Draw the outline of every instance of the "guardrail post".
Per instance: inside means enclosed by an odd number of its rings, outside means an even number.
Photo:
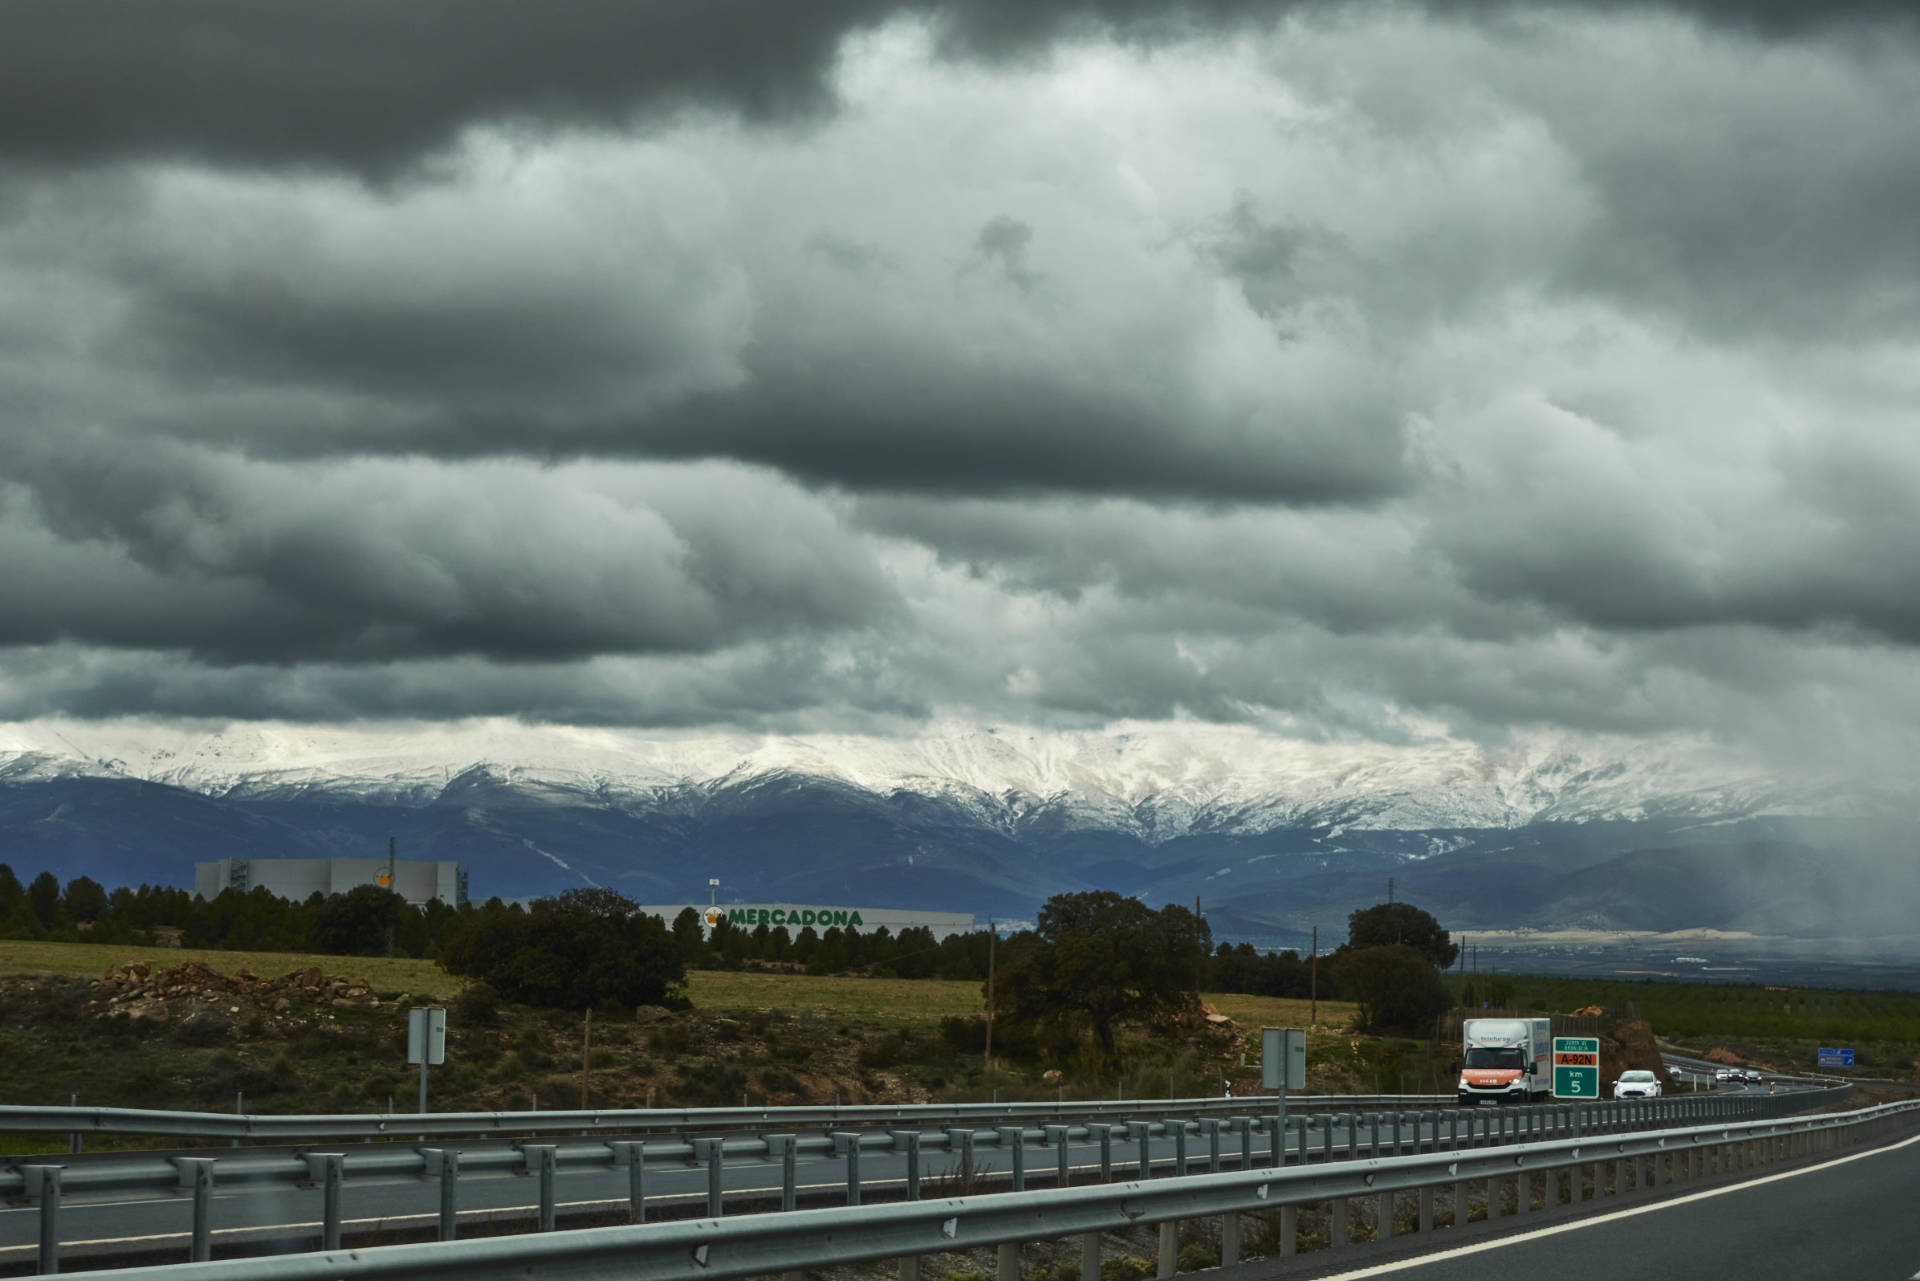
[[[1280,1217],[1280,1238],[1279,1245],[1281,1257],[1297,1255],[1298,1247],[1298,1223],[1299,1209],[1297,1205],[1288,1204],[1282,1207]]]
[[[847,1205],[858,1207],[861,1203],[860,1136],[858,1132],[838,1131],[831,1134],[836,1155],[844,1155],[846,1169]]]
[[[61,1167],[50,1165],[30,1165],[22,1168],[27,1195],[39,1201],[37,1262],[36,1272],[42,1275],[58,1273],[59,1269],[59,1217],[61,1202]]]
[[[630,1221],[635,1224],[645,1223],[645,1206],[644,1141],[616,1141],[609,1145],[613,1154],[613,1160],[616,1167],[625,1166],[628,1171],[628,1193]],[[769,1137],[770,1151],[775,1139]]]
[[[1358,1121],[1357,1114],[1353,1112],[1348,1112],[1345,1117],[1347,1137],[1347,1160],[1355,1160],[1358,1156]]]
[[[1089,1128],[1097,1131],[1100,1159],[1100,1179],[1103,1184],[1113,1182],[1113,1137],[1117,1126],[1110,1124],[1097,1124]]]
[[[1381,1134],[1381,1115],[1377,1110],[1369,1113],[1369,1157],[1376,1159],[1380,1156]]]
[[[974,1129],[968,1127],[949,1127],[947,1131],[950,1166],[957,1166],[957,1176],[963,1190],[970,1188],[973,1181],[974,1165]]]
[[[442,1151],[427,1147],[428,1153],[428,1166],[440,1167],[440,1241],[453,1241],[459,1233],[461,1174],[461,1153],[458,1148],[446,1148]]]
[[[555,1184],[557,1169],[557,1148],[553,1145],[523,1145],[522,1149],[530,1171],[537,1175],[539,1192],[538,1231],[547,1232],[555,1230],[556,1213]]]
[[[1219,1173],[1221,1169],[1222,1154],[1221,1133],[1222,1121],[1217,1118],[1202,1118],[1198,1123],[1202,1133],[1207,1139],[1208,1149],[1207,1168],[1210,1173]]]
[[[1468,1181],[1456,1179],[1453,1185],[1453,1214],[1452,1227],[1457,1229],[1466,1227],[1470,1217],[1470,1196]]]
[[[181,1185],[191,1190],[192,1200],[192,1220],[190,1261],[203,1262],[210,1259],[210,1223],[211,1203],[214,1175],[212,1158],[174,1157],[172,1161],[178,1171]]]
[[[1329,1248],[1338,1250],[1347,1248],[1350,1244],[1349,1221],[1350,1198],[1343,1196],[1333,1198]]]
[[[919,1281],[920,1275],[920,1257],[915,1255],[905,1255],[898,1258],[898,1281]]]
[[[1220,1266],[1224,1268],[1239,1264],[1242,1245],[1242,1218],[1238,1212],[1230,1212],[1222,1216],[1221,1225],[1221,1243]]]
[[[1397,1157],[1403,1154],[1403,1137],[1402,1124],[1403,1118],[1401,1113],[1397,1107],[1391,1115],[1391,1135],[1393,1147],[1393,1155]]]
[[[1151,1146],[1150,1142],[1151,1124],[1147,1122],[1129,1121],[1127,1127],[1130,1139],[1137,1145],[1138,1177],[1140,1181],[1148,1181],[1151,1177]]]
[[[914,1129],[910,1130],[894,1129],[889,1131],[895,1153],[904,1154],[906,1169],[906,1200],[915,1201],[920,1200],[920,1183],[921,1179],[920,1158],[921,1131]],[[783,1209],[794,1208],[783,1202]],[[1064,1134],[1065,1127],[1049,1127],[1061,1129]],[[917,1256],[914,1264],[917,1268]]]
[[[1433,1185],[1429,1184],[1418,1188],[1417,1224],[1416,1231],[1424,1236],[1432,1232],[1434,1225],[1434,1202],[1435,1198]]]
[[[1240,1147],[1241,1151],[1239,1169],[1244,1170],[1253,1168],[1252,1141],[1252,1117],[1236,1116],[1230,1119],[1230,1124],[1240,1137]]]
[[[1024,1128],[1020,1126],[1000,1127],[999,1134],[1002,1149],[1008,1154],[1011,1179],[1011,1190],[1016,1192],[1025,1191],[1025,1169]]]
[[[1176,1275],[1178,1247],[1179,1225],[1178,1221],[1163,1221],[1158,1226],[1158,1253],[1156,1277],[1163,1281]],[[1017,1278],[1003,1278],[1002,1281],[1018,1281]]]
[[[1054,1149],[1054,1187],[1067,1187],[1073,1183],[1073,1153],[1068,1145],[1069,1125],[1048,1125],[1044,1131],[1047,1141]]]
[[[1098,1278],[1101,1274],[1101,1234],[1097,1232],[1081,1233],[1081,1277],[1087,1279]]]
[[[1306,1165],[1308,1158],[1307,1136],[1309,1119],[1306,1115],[1297,1115],[1290,1118],[1289,1123],[1297,1134],[1298,1162]],[[1290,1156],[1288,1159],[1297,1159]]]
[[[337,1153],[308,1154],[307,1159],[310,1174],[315,1173],[315,1164],[318,1163],[317,1175],[322,1187],[322,1251],[335,1251],[341,1248],[342,1226],[341,1200],[344,1175],[344,1155]]]
[[[996,1281],[1021,1281],[1019,1269],[1019,1242],[1003,1242],[997,1248],[996,1273]]]
[[[1174,1169],[1176,1177],[1185,1177],[1188,1173],[1188,1137],[1185,1120],[1180,1119],[1169,1119],[1164,1123],[1165,1129],[1174,1137]]]

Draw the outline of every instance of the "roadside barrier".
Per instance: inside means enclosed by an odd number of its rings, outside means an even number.
[[[192,1192],[191,1260],[206,1260],[210,1250],[214,1187],[318,1198],[319,1249],[333,1251],[341,1242],[341,1190],[347,1183],[437,1180],[440,1239],[449,1242],[457,1232],[460,1183],[475,1178],[526,1178],[538,1188],[537,1221],[542,1231],[554,1230],[562,1175],[625,1176],[627,1214],[636,1225],[647,1221],[649,1172],[705,1167],[707,1220],[719,1223],[727,1209],[721,1173],[729,1161],[753,1160],[779,1166],[781,1213],[797,1209],[801,1164],[835,1163],[844,1170],[846,1206],[863,1208],[870,1191],[920,1197],[930,1157],[942,1157],[940,1178],[959,1172],[963,1190],[984,1183],[1028,1193],[1036,1176],[1062,1194],[1074,1178],[1097,1178],[1102,1186],[1134,1173],[1126,1188],[1163,1187],[1162,1175],[1215,1177],[1231,1166],[1240,1180],[1258,1172],[1347,1171],[1431,1156],[1480,1159],[1479,1153],[1540,1145],[1596,1143],[1622,1136],[1666,1150],[1665,1132],[1699,1134],[1755,1125],[1846,1098],[1844,1088],[1774,1095],[1742,1094],[1468,1109],[1390,1107],[1259,1116],[1180,1116],[1158,1103],[1134,1103],[1136,1111],[1161,1111],[1160,1119],[982,1126],[966,1119],[937,1128],[898,1126],[810,1133],[716,1133],[705,1136],[614,1138],[471,1146],[368,1144],[346,1151],[238,1149],[209,1154],[136,1153],[13,1160],[0,1169],[0,1196],[39,1206],[38,1259],[42,1273],[58,1268],[60,1207],[67,1198]],[[862,1182],[862,1153],[894,1159],[901,1176]],[[983,1172],[979,1162],[991,1152],[1002,1168]],[[1825,1119],[1791,1123],[1815,1134]],[[1340,1206],[1359,1192],[1332,1196]]]

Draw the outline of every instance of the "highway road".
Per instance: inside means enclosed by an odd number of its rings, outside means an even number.
[[[1328,1281],[1389,1276],[1415,1281],[1611,1281],[1637,1277],[1732,1278],[1741,1281],[1911,1281],[1920,1271],[1920,1154],[1920,1136],[1889,1147],[1753,1180],[1565,1222],[1436,1254],[1360,1266],[1362,1255],[1350,1254],[1342,1267],[1285,1274]]]
[[[184,1192],[172,1196],[93,1194],[67,1196],[60,1211],[60,1237],[64,1258],[157,1252],[183,1258],[191,1227],[191,1200]],[[217,1177],[211,1215],[215,1247],[263,1235],[288,1238],[288,1249],[315,1249],[320,1228],[321,1192],[220,1186]],[[342,1219],[347,1236],[370,1231],[432,1232],[437,1224],[438,1181],[413,1176],[381,1182],[348,1182],[342,1189]],[[458,1187],[461,1232],[473,1232],[495,1216],[523,1221],[537,1211],[538,1181],[525,1175],[462,1173]],[[586,1170],[561,1169],[555,1180],[559,1217],[627,1212],[628,1171],[603,1167]],[[705,1166],[648,1163],[646,1189],[649,1218],[705,1213],[708,1174]],[[729,1156],[722,1169],[727,1212],[777,1208],[782,1182],[782,1165],[761,1157]],[[846,1204],[847,1174],[843,1159],[814,1158],[799,1164],[797,1186],[801,1204]],[[0,1267],[31,1259],[38,1232],[37,1209],[30,1205],[0,1206]],[[861,1153],[861,1181],[865,1200],[896,1199],[907,1176],[905,1158],[886,1150]],[[1058,1149],[1029,1141],[1023,1157],[1030,1187],[1052,1186],[1056,1177]],[[944,1149],[922,1149],[922,1195],[939,1195],[942,1178],[957,1180],[956,1162]],[[989,1177],[986,1191],[1006,1189],[1009,1153],[991,1145],[976,1148],[975,1168]],[[1077,1179],[1098,1175],[1101,1161],[1098,1143],[1081,1140],[1068,1144],[1069,1161]],[[1139,1145],[1117,1135],[1111,1147],[1115,1179],[1138,1177]],[[1158,1177],[1172,1174],[1176,1151],[1173,1139],[1147,1141]],[[1205,1171],[1210,1150],[1203,1136],[1187,1135],[1188,1169]],[[1222,1170],[1240,1168],[1239,1135],[1222,1133]],[[1363,1153],[1373,1145],[1373,1118],[1362,1113],[1355,1140]],[[1348,1130],[1340,1123],[1332,1131],[1336,1156],[1347,1153]],[[1255,1164],[1264,1164],[1270,1152],[1266,1136],[1255,1135]],[[1394,1151],[1391,1123],[1380,1124],[1381,1151]],[[1310,1158],[1319,1156],[1325,1140],[1318,1131],[1309,1135]],[[1401,1135],[1404,1152],[1416,1150],[1411,1122]],[[1429,1126],[1420,1135],[1429,1145],[1436,1138]],[[232,1155],[231,1150],[214,1149],[204,1155]]]
[[[70,1193],[62,1202],[59,1238],[66,1258],[141,1255],[167,1259],[184,1257],[191,1228],[191,1199],[183,1192],[160,1196],[149,1193]],[[278,1239],[289,1249],[315,1249],[320,1230],[321,1192],[221,1183],[216,1175],[211,1218],[215,1248]],[[438,1220],[438,1180],[398,1174],[388,1181],[350,1181],[341,1189],[343,1227],[348,1237],[370,1232],[432,1235]],[[521,1173],[463,1171],[458,1187],[459,1231],[470,1235],[496,1218],[523,1222],[538,1210],[538,1180]],[[556,1176],[557,1211],[561,1219],[626,1214],[629,1172],[603,1166],[583,1170],[563,1166]],[[649,1218],[705,1213],[708,1173],[703,1165],[649,1162],[645,1176]],[[729,1155],[721,1177],[729,1214],[776,1208],[781,1191],[782,1165],[763,1156]],[[811,1156],[798,1165],[797,1191],[802,1205],[846,1204],[847,1178],[845,1160]],[[0,1206],[0,1267],[31,1259],[38,1232],[37,1208],[30,1205]],[[905,1158],[888,1150],[861,1153],[861,1183],[866,1200],[897,1199],[907,1175]],[[921,1157],[923,1196],[957,1191],[957,1164],[943,1149],[926,1148]],[[1056,1178],[1058,1150],[1030,1140],[1023,1155],[1030,1187],[1051,1186]],[[994,1145],[976,1148],[976,1167],[989,1176],[988,1191],[1006,1188],[1010,1154]],[[1098,1143],[1084,1140],[1069,1143],[1069,1161],[1078,1179],[1097,1175],[1100,1168]],[[1119,1179],[1138,1177],[1139,1145],[1117,1135],[1112,1144],[1113,1175]],[[1158,1176],[1172,1173],[1176,1144],[1165,1137],[1148,1141]],[[1187,1135],[1189,1170],[1206,1170],[1209,1149],[1205,1137]],[[1239,1135],[1221,1134],[1222,1169],[1239,1169]],[[1361,1114],[1354,1141],[1363,1154],[1371,1148],[1374,1133],[1373,1114]],[[1345,1124],[1334,1125],[1335,1156],[1345,1156],[1349,1138]],[[1265,1136],[1254,1136],[1255,1164],[1265,1164],[1269,1151]],[[1393,1152],[1392,1122],[1380,1120],[1382,1151]],[[1324,1137],[1318,1131],[1308,1134],[1309,1159],[1324,1151]],[[1401,1137],[1404,1151],[1416,1150],[1410,1123]],[[215,1149],[202,1155],[237,1155],[230,1149]],[[1419,1136],[1430,1145],[1437,1137],[1428,1129]],[[584,1148],[604,1150],[598,1141],[586,1141]]]

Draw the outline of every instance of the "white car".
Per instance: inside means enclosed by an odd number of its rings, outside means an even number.
[[[1720,1082],[1728,1082],[1740,1079],[1740,1074],[1736,1069],[1720,1068],[1715,1073],[1715,1081]]]
[[[1614,1086],[1613,1097],[1617,1099],[1660,1097],[1661,1087],[1655,1073],[1647,1070],[1629,1070],[1621,1074]]]

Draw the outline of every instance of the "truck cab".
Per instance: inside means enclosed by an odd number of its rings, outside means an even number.
[[[1473,1106],[1483,1103],[1525,1103],[1550,1092],[1551,1080],[1545,1067],[1550,1047],[1549,1020],[1519,1019],[1467,1019],[1463,1026],[1463,1056],[1457,1092],[1461,1106]]]

